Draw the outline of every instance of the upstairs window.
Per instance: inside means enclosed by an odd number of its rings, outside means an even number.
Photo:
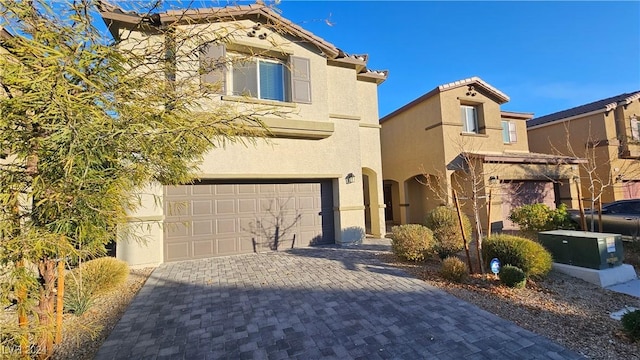
[[[232,95],[248,96],[260,99],[282,101],[287,101],[287,96],[286,69],[284,63],[269,60],[257,59],[253,59],[247,62],[235,63],[232,66],[232,74],[233,80]]]
[[[515,143],[517,140],[516,124],[512,122],[503,120],[502,123],[502,134],[504,144]]]
[[[227,56],[224,46],[211,44],[200,50],[201,84],[221,84],[219,91],[222,95],[228,95],[247,96],[259,99],[279,101],[283,102],[288,101],[299,103],[311,103],[310,61],[306,58],[291,56],[285,60],[270,58],[252,58],[240,61],[233,62],[234,55]]]
[[[461,115],[463,127],[463,132],[468,133],[473,133],[478,134],[479,132],[477,112],[477,108],[474,106],[465,105],[461,105]]]
[[[635,115],[630,120],[631,134],[632,140],[636,141],[640,141],[640,123]]]

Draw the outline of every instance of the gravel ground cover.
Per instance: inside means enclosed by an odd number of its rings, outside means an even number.
[[[611,318],[610,314],[629,306],[640,308],[640,298],[607,290],[581,280],[553,271],[544,280],[536,281],[529,280],[525,289],[513,289],[500,285],[499,281],[493,274],[488,276],[472,275],[466,283],[460,284],[446,281],[439,275],[440,261],[432,259],[422,263],[403,262],[391,253],[378,253],[380,260],[387,264],[399,267],[419,278],[459,298],[474,304],[485,310],[511,321],[524,328],[547,337],[591,359],[620,359],[633,360],[640,359],[640,342],[633,343],[622,330],[621,322]],[[640,244],[625,247],[625,262],[634,265],[638,274],[640,270]]]

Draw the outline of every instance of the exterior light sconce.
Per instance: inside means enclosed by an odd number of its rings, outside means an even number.
[[[624,174],[619,174],[615,177],[615,181],[618,183],[620,183],[624,181]]]
[[[499,180],[499,177],[497,176],[490,176],[488,180],[490,185],[494,185],[498,184]]]
[[[572,182],[578,184],[580,184],[580,177],[578,176],[573,176],[571,179]]]
[[[356,178],[354,174],[353,173],[349,173],[345,178],[346,184],[350,184],[354,183]]]

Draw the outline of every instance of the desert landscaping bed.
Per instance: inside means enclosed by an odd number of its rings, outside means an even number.
[[[591,359],[640,359],[640,342],[633,343],[623,332],[620,322],[611,318],[610,314],[629,306],[640,308],[640,298],[607,290],[581,280],[553,271],[543,280],[535,281],[529,280],[525,289],[514,289],[502,286],[493,274],[488,276],[474,275],[465,283],[454,283],[444,280],[439,274],[441,264],[439,260],[431,259],[421,263],[406,262],[389,253],[379,253],[379,259],[386,264],[398,267],[434,286],[531,331],[549,338]],[[640,246],[637,244],[626,251],[626,262],[634,265],[637,273],[640,268]]]

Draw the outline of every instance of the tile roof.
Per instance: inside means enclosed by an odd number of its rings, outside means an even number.
[[[469,78],[445,84],[438,86],[439,91],[443,91],[468,85],[472,84],[476,84],[480,85],[491,93],[503,102],[507,102],[511,99],[508,96],[496,88],[490,85],[475,75],[474,77]]]
[[[582,105],[572,108],[532,119],[526,122],[528,128],[562,120],[571,117],[599,110],[604,111],[609,111],[614,109],[619,105],[625,105],[637,99],[640,99],[640,91],[636,91],[634,92],[621,94]]]
[[[213,18],[217,20],[236,19],[251,16],[263,17],[272,23],[277,24],[282,31],[298,37],[316,46],[331,60],[361,63],[361,67],[356,70],[361,74],[370,75],[371,70],[365,67],[369,56],[365,54],[348,54],[329,42],[303,28],[280,15],[269,6],[260,3],[248,5],[241,5],[193,9],[169,10],[163,13],[151,14],[141,14],[131,11],[127,11],[103,1],[99,1],[99,9],[103,19],[117,20],[136,25],[142,23],[157,25],[182,21],[200,21]],[[388,71],[375,71],[377,75],[386,77]]]
[[[397,109],[380,119],[380,123],[381,123],[394,116],[416,105],[438,93],[456,88],[473,84],[479,85],[498,99],[500,104],[507,102],[510,100],[508,96],[475,75],[474,77],[465,79],[437,86],[437,87],[427,93]]]
[[[5,38],[5,39],[12,38],[13,36],[11,33],[4,29],[4,27],[0,26],[0,37]]]
[[[507,163],[518,163],[541,164],[577,164],[586,162],[586,160],[574,157],[541,153],[523,152],[500,152],[502,153],[477,151],[475,152],[465,152],[464,154],[468,157],[481,159],[486,162]]]

